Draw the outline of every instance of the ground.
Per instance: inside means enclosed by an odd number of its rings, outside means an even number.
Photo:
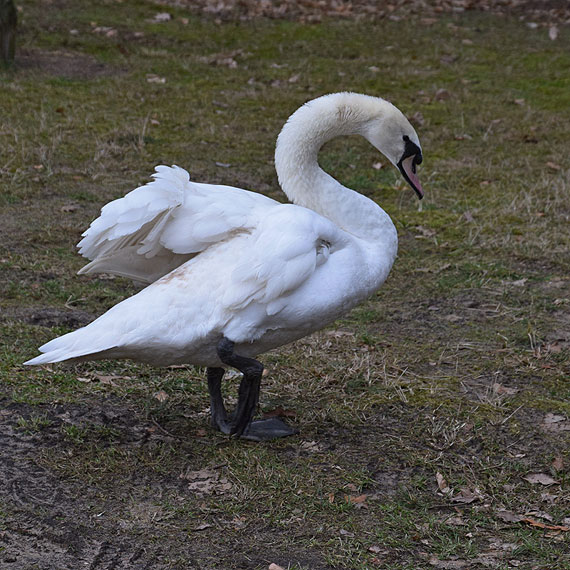
[[[570,420],[568,276],[570,47],[566,5],[558,2],[482,2],[392,3],[316,3],[195,2],[107,1],[98,3],[32,0],[20,3],[16,65],[0,73],[0,481],[0,569],[267,569],[272,564],[291,570],[473,568],[570,569],[569,448]],[[419,203],[387,161],[359,139],[335,140],[323,149],[320,164],[344,183],[378,201],[394,219],[400,238],[399,255],[388,281],[377,294],[330,328],[262,357],[266,368],[259,413],[281,413],[299,429],[299,435],[264,445],[229,439],[210,429],[204,371],[187,366],[159,370],[125,361],[27,369],[23,365],[44,341],[85,324],[137,289],[127,280],[75,275],[83,263],[74,246],[104,204],[147,181],[156,163],[184,165],[194,179],[251,188],[283,201],[271,163],[275,138],[287,116],[307,99],[340,89],[385,96],[402,109],[416,126],[425,154],[420,174],[427,196]],[[225,387],[231,402],[240,378],[233,376]]]

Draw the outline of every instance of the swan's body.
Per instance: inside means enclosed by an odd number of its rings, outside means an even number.
[[[319,168],[316,157],[321,146],[331,138],[346,134],[362,134],[397,166],[421,197],[422,191],[415,175],[415,164],[421,162],[421,151],[416,133],[400,111],[383,99],[341,92],[311,101],[293,114],[279,136],[276,152],[276,167],[283,190],[295,204],[281,204],[262,195],[235,188],[190,182],[187,172],[177,167],[158,166],[154,181],[105,206],[79,243],[81,253],[92,260],[81,272],[105,272],[126,276],[150,284],[144,290],[115,306],[86,327],[50,341],[39,349],[44,353],[25,364],[39,364],[74,359],[129,358],[158,365],[188,363],[207,366],[216,371],[227,364],[241,368],[259,354],[302,337],[332,322],[379,288],[388,275],[397,251],[397,233],[388,215],[373,201],[343,186]]]

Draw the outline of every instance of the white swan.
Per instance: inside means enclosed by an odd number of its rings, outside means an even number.
[[[320,147],[327,141],[339,135],[361,134],[396,166],[421,199],[424,193],[415,172],[423,157],[416,132],[398,108],[380,98],[352,93],[337,93],[320,97],[302,106],[288,120],[278,138],[274,161],[281,187],[293,204],[281,204],[267,197],[238,188],[190,182],[187,171],[177,167],[157,166],[153,181],[106,205],[78,245],[82,254],[92,260],[80,273],[103,272],[126,276],[150,284],[141,292],[119,303],[89,325],[42,345],[41,355],[24,363],[30,365],[72,360],[128,358],[157,365],[188,364],[207,366],[213,425],[225,433],[261,440],[295,433],[283,421],[265,420],[252,422],[258,400],[262,365],[253,357],[300,338],[337,319],[380,287],[389,273],[397,252],[397,232],[388,215],[375,202],[343,186],[319,167],[317,157]],[[219,387],[226,366],[235,367],[244,373],[236,411],[227,417]]]

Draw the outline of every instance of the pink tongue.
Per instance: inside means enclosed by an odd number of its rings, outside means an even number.
[[[424,192],[421,184],[416,174],[410,171],[407,173],[410,179],[418,191],[423,197],[424,193]]]
[[[403,166],[407,175],[409,179],[417,190],[421,197],[423,198],[424,192],[418,177],[413,171],[413,163],[414,157],[410,156],[403,162]]]

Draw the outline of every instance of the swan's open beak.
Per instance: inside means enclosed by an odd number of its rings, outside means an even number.
[[[416,172],[416,165],[422,163],[422,158],[421,154],[414,154],[401,159],[397,165],[403,176],[408,183],[416,193],[419,199],[423,199],[424,192]]]

